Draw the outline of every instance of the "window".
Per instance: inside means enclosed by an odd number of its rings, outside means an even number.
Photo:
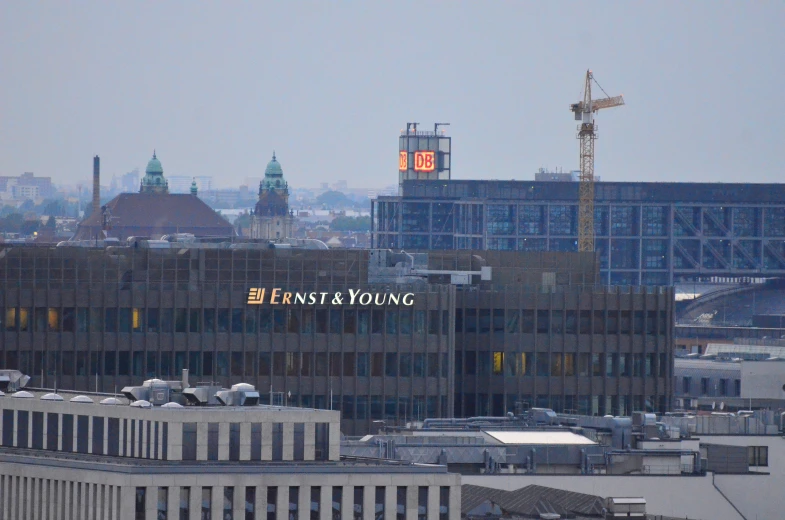
[[[354,503],[353,516],[355,520],[363,520],[364,493],[364,487],[360,486],[354,486]]]
[[[224,488],[224,495],[223,516],[223,520],[231,520],[233,517],[234,493],[234,487],[228,486]]]
[[[748,452],[749,466],[755,466],[768,467],[768,446],[748,446]]]
[[[190,495],[191,487],[181,487],[180,492],[179,520],[189,520],[190,516]],[[253,489],[252,487],[247,489]]]
[[[168,487],[158,487],[157,508],[157,520],[167,520],[168,510]]]
[[[439,520],[449,520],[449,510],[450,488],[447,486],[440,486],[439,509]]]
[[[201,519],[207,519],[211,518],[212,500],[212,487],[202,487],[202,494]],[[269,515],[268,516],[268,520],[270,520]]]
[[[407,490],[406,486],[397,486],[396,493],[396,520],[406,520],[406,508]]]
[[[273,486],[269,486],[267,489],[267,520],[276,520],[277,500],[277,487]],[[202,518],[210,518],[209,516]],[[334,520],[341,520],[339,518]]]
[[[339,486],[332,486],[332,520],[342,520],[342,510],[343,488]],[[274,520],[275,520],[274,516],[272,519],[268,516],[268,520]]]
[[[145,515],[146,488],[142,487],[137,487],[135,494],[135,520],[145,520],[146,516]]]
[[[311,489],[310,512],[310,520],[320,520],[321,486],[312,486]],[[248,519],[253,520],[253,518]]]
[[[709,389],[709,378],[701,378],[701,395],[708,395]]]
[[[376,486],[375,491],[375,501],[374,520],[384,520],[385,512],[385,486]]]
[[[427,520],[428,486],[418,486],[418,499],[417,520]]]
[[[682,384],[682,390],[683,394],[688,395],[691,393],[691,377],[683,377]]]

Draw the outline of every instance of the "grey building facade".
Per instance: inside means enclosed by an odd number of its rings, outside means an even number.
[[[339,459],[339,412],[267,406],[215,407],[138,407],[80,396],[66,399],[50,394],[41,398],[25,391],[3,397],[3,411],[0,423],[0,501],[4,520],[288,520],[300,518],[353,520],[394,519],[455,520],[460,516],[460,476],[447,473],[444,466],[421,466],[390,463],[382,465]]]
[[[417,262],[437,274],[401,278],[379,276],[377,252],[365,250],[214,249],[183,245],[159,251],[129,247],[83,248],[9,247],[0,250],[0,366],[19,370],[33,377],[33,386],[105,391],[121,388],[141,378],[167,378],[187,368],[193,377],[227,386],[243,381],[256,385],[264,402],[342,411],[342,430],[349,435],[370,432],[375,420],[397,425],[413,419],[505,413],[519,401],[561,410],[616,414],[643,408],[664,411],[670,406],[672,353],[673,294],[670,288],[606,288],[598,286],[595,256],[576,253],[536,253],[489,251],[432,252]],[[494,270],[489,282],[474,274],[456,286],[444,272],[479,272],[484,266]],[[260,300],[249,299],[251,289],[266,291]],[[387,270],[401,269],[397,259]]]
[[[599,182],[595,188],[595,233],[603,284],[624,285],[671,285],[675,282],[713,276],[760,276],[785,274],[785,184],[731,184]],[[413,250],[462,250],[577,251],[578,182],[434,180],[403,180],[401,197],[379,197],[372,202],[373,247]]]

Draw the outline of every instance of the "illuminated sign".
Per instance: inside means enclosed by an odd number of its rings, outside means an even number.
[[[408,153],[404,151],[400,151],[402,152],[399,152],[399,171],[404,171],[408,170]]]
[[[333,293],[323,292],[313,292],[305,293],[285,291],[279,288],[274,288],[268,292],[265,288],[250,288],[248,294],[247,305],[261,305],[266,303],[272,305],[290,305],[294,304],[309,305],[322,305],[326,304],[333,305],[374,305],[378,306],[395,304],[399,305],[410,306],[414,305],[414,293],[374,293],[358,290],[349,289],[348,293],[338,292]]]
[[[421,172],[431,172],[435,170],[435,151],[417,151],[414,155],[414,170]]]

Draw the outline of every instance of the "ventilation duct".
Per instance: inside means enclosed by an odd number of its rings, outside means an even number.
[[[259,394],[252,385],[245,383],[240,383],[232,386],[230,390],[222,390],[216,393],[216,398],[223,404],[227,406],[255,406],[259,404]]]
[[[23,374],[17,370],[0,370],[0,391],[11,393],[20,390],[26,386],[30,380],[29,376]]]

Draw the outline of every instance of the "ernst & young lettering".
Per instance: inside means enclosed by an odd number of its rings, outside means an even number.
[[[250,288],[248,294],[247,305],[260,305],[264,304],[275,305],[374,305],[378,306],[387,305],[397,305],[412,306],[414,302],[414,293],[378,293],[364,292],[358,289],[349,289],[348,293],[338,292],[297,292],[285,291],[279,288],[275,288],[268,291],[266,288]]]

